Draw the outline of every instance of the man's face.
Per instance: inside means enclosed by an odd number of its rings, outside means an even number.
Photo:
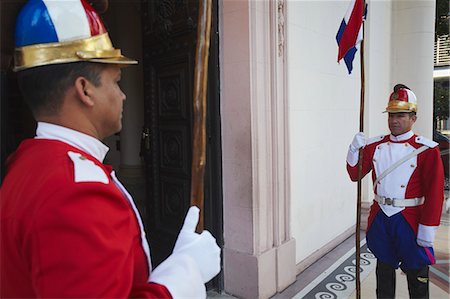
[[[388,120],[388,125],[392,135],[397,136],[405,133],[411,130],[413,125],[414,124],[416,120],[416,116],[410,113],[406,112],[401,112],[397,113],[389,113]]]
[[[121,68],[115,65],[108,65],[101,71],[101,84],[97,87],[93,87],[93,98],[95,101],[95,115],[97,131],[100,139],[102,139],[112,135],[120,131],[122,127],[122,120],[123,102],[126,97],[119,86],[119,82],[121,78]]]

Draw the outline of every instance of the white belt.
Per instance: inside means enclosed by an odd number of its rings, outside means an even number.
[[[425,200],[424,197],[416,198],[404,199],[400,199],[386,198],[386,197],[375,194],[375,202],[376,200],[379,204],[390,205],[396,207],[411,207],[418,206],[423,204]]]

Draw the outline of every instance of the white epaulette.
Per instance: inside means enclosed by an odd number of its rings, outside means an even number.
[[[422,136],[417,136],[415,139],[415,140],[417,143],[425,145],[431,148],[433,148],[437,146],[438,144],[437,142],[433,141]]]
[[[367,144],[365,145],[369,145],[371,144],[382,140],[385,136],[386,135],[381,135],[374,137],[370,138],[367,140]]]
[[[88,159],[80,153],[70,151],[67,153],[74,164],[74,178],[76,183],[83,182],[98,182],[106,184],[110,183],[108,177],[103,169],[97,165],[92,161]]]

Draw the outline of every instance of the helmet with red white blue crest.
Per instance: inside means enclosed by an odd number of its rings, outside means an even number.
[[[406,112],[417,112],[417,99],[415,94],[406,86],[402,84],[398,84],[394,87],[394,91],[391,94],[389,98],[388,105],[385,112],[393,113]]]
[[[39,66],[81,61],[117,64],[137,64],[136,60],[123,56],[120,49],[114,48],[107,32],[99,15],[86,0],[29,0],[20,12],[16,22],[14,61],[14,70],[19,71]]]

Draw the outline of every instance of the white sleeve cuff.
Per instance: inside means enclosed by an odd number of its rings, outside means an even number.
[[[359,156],[359,152],[358,150],[354,151],[352,148],[352,146],[349,146],[349,147],[347,155],[347,159],[346,160],[348,164],[352,167],[354,167],[358,162]]]
[[[417,239],[417,243],[422,246],[431,247],[433,246],[433,243],[435,238],[435,234],[438,227],[436,226],[428,226],[420,224],[419,223]]]
[[[150,282],[154,282],[163,285],[167,288],[174,299],[183,298],[206,298],[206,289],[196,263],[190,256],[183,254],[172,254],[150,273]]]

